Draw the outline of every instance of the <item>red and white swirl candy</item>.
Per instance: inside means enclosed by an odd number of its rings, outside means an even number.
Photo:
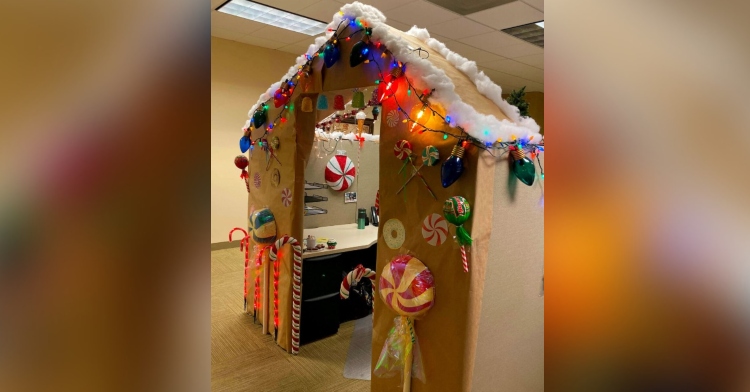
[[[427,243],[433,246],[439,246],[446,241],[448,234],[448,227],[447,222],[440,214],[433,213],[424,219],[422,227],[422,234]]]
[[[290,190],[291,189],[286,188],[282,190],[281,195],[282,204],[286,207],[287,207],[291,204],[292,200],[292,194]]]
[[[337,155],[330,159],[325,168],[325,179],[330,188],[336,191],[343,191],[349,188],[354,180],[356,174],[356,170],[352,161],[346,155]]]
[[[404,139],[397,141],[394,147],[394,155],[400,160],[404,160],[412,154],[412,146],[410,142]]]
[[[273,300],[274,306],[274,326],[277,333],[279,320],[278,311],[278,289],[280,269],[280,261],[277,261],[277,253],[279,248],[283,247],[287,243],[291,245],[293,252],[293,271],[292,294],[292,348],[291,353],[295,355],[299,353],[300,336],[301,292],[302,262],[302,248],[298,241],[294,238],[288,235],[284,235],[271,246],[269,254],[269,260],[274,263],[274,271],[273,284],[274,296]]]

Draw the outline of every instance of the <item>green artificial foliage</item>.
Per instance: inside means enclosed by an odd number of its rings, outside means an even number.
[[[524,99],[525,93],[525,86],[518,90],[513,90],[507,100],[508,103],[515,106],[519,109],[521,116],[527,117],[529,116],[528,111],[529,103]]]

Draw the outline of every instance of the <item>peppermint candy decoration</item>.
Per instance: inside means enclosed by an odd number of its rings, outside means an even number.
[[[344,155],[336,155],[327,163],[325,171],[325,179],[330,188],[336,191],[343,191],[349,188],[354,180],[356,173],[355,167],[351,159]]]
[[[287,207],[291,204],[292,200],[292,194],[290,190],[291,189],[286,188],[282,190],[281,195],[282,204],[286,207]]]
[[[397,111],[398,110],[390,110],[386,118],[386,121],[389,127],[395,127],[397,124],[399,120],[399,115]]]
[[[447,222],[441,215],[434,213],[423,220],[422,230],[422,234],[427,243],[433,246],[438,246],[446,241],[448,234],[448,227]]]
[[[425,166],[433,166],[438,162],[439,158],[439,152],[437,148],[433,146],[426,146],[422,153],[422,160]]]
[[[254,175],[254,186],[259,189],[261,186],[261,178],[260,174],[256,172]]]
[[[400,160],[404,160],[412,154],[412,146],[410,142],[404,139],[398,141],[394,147],[394,155]]]

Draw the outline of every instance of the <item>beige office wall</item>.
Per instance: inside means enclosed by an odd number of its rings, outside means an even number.
[[[235,167],[233,161],[235,156],[240,154],[239,140],[242,135],[241,129],[247,119],[248,111],[262,93],[273,83],[279,80],[286,72],[289,66],[295,62],[295,55],[218,38],[212,36],[211,41],[211,173],[211,243],[224,242],[228,240],[228,232],[234,227],[247,227],[247,191],[243,182],[240,178],[240,170]],[[184,159],[192,158],[187,155]]]
[[[544,391],[544,298],[541,294],[544,263],[544,211],[540,203],[542,192],[538,177],[534,185],[529,187],[517,180],[506,165],[500,163],[495,171],[493,224],[490,242],[496,246],[490,246],[485,275],[484,288],[472,380],[472,392],[509,391],[516,392]],[[507,161],[507,154],[502,159]]]

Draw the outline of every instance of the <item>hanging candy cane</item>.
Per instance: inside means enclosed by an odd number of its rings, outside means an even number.
[[[274,278],[273,282],[274,288],[274,318],[275,338],[278,331],[278,286],[280,265],[280,261],[277,261],[277,250],[289,242],[293,251],[293,274],[292,297],[292,354],[297,355],[299,351],[301,299],[302,258],[302,249],[298,241],[295,238],[285,235],[273,244],[270,249],[269,258],[274,264]]]
[[[229,236],[229,241],[232,242],[232,236],[235,231],[240,231],[245,235],[240,241],[240,250],[245,252],[244,277],[244,282],[243,280],[244,288],[244,296],[243,294],[244,302],[243,309],[247,312],[247,281],[248,275],[249,253],[248,255],[249,249],[250,237],[247,232],[247,231],[241,228],[235,228],[230,231]]]
[[[359,283],[362,278],[370,278],[372,285],[373,290],[375,286],[375,281],[376,275],[375,271],[364,267],[360,264],[353,270],[346,275],[341,284],[340,291],[340,295],[341,299],[346,299],[349,297],[350,289],[353,286]],[[372,303],[374,307],[374,300]]]

